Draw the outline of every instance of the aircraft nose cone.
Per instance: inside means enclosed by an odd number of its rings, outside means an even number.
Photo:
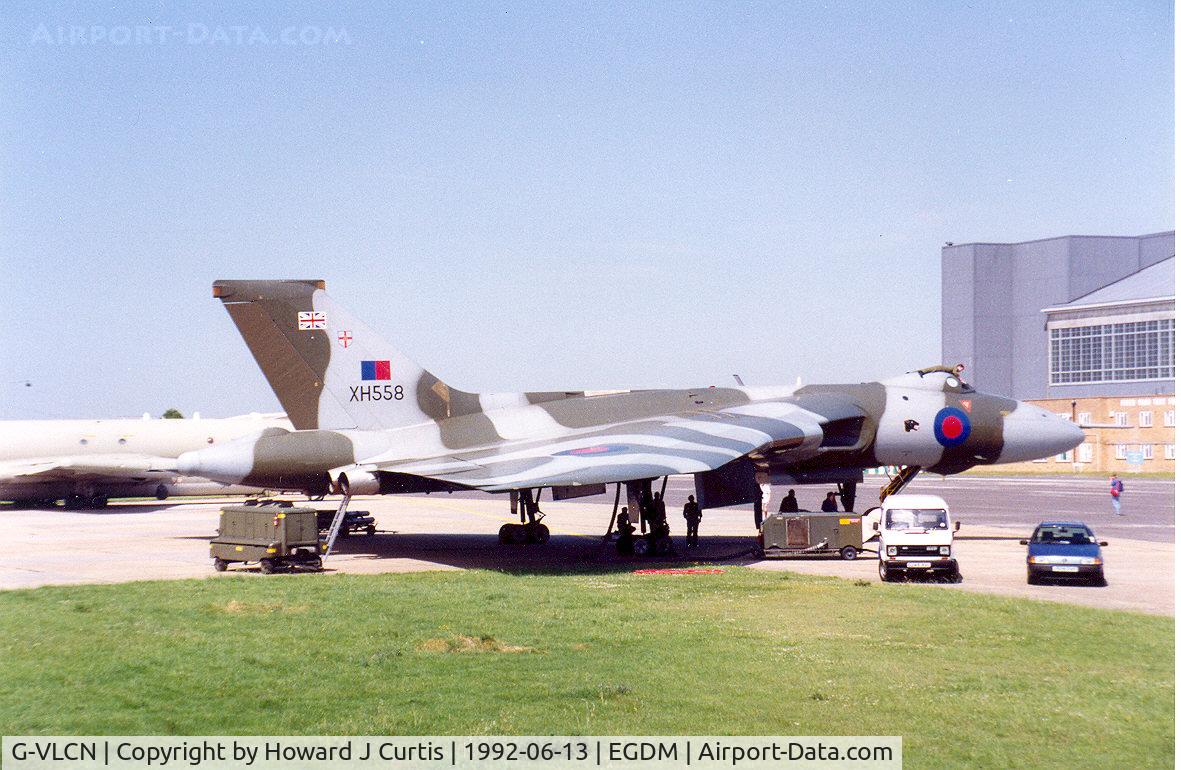
[[[1022,402],[1014,411],[1003,418],[1003,447],[997,462],[1002,463],[1026,461],[1050,457],[1070,450],[1083,441],[1084,433],[1078,426],[1069,421],[1038,407]]]

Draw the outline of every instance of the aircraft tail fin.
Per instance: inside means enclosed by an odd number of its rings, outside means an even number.
[[[480,411],[479,395],[453,389],[397,350],[328,296],[323,280],[217,280],[213,285],[213,296],[221,300],[296,429],[369,429],[405,426]]]

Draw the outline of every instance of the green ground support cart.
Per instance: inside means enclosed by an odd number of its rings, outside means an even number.
[[[218,532],[211,542],[210,551],[215,570],[224,572],[230,562],[258,562],[261,572],[269,574],[279,569],[297,567],[320,569],[322,565],[321,555],[324,549],[317,524],[317,511],[312,508],[291,507],[290,503],[282,504],[259,504],[222,507]]]
[[[855,559],[864,548],[862,517],[856,513],[791,513],[771,515],[764,519],[760,533],[760,544],[764,558],[825,555],[836,555],[849,560]]]

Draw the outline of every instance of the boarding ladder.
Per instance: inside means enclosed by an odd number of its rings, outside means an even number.
[[[880,489],[879,498],[879,502],[884,501],[886,497],[892,495],[900,493],[905,486],[916,477],[921,470],[921,466],[906,465],[899,468],[898,473],[891,477],[890,481]]]
[[[325,559],[330,554],[341,527],[345,520],[349,503],[351,499],[351,495],[347,493],[343,495],[339,508],[335,514],[329,529],[328,537],[323,556]]]

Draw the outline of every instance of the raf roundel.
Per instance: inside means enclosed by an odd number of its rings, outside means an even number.
[[[626,445],[610,444],[575,448],[564,451],[556,452],[554,456],[573,456],[578,457],[614,454],[627,451],[630,448]]]
[[[968,415],[961,409],[949,406],[942,409],[935,415],[934,424],[934,433],[939,444],[945,447],[952,447],[957,446],[965,442],[971,433],[971,424]]]

